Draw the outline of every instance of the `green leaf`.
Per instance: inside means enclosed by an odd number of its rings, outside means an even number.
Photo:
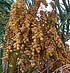
[[[67,15],[63,21],[62,22],[59,28],[58,29],[59,32],[62,27],[66,22],[66,21],[70,16],[70,15]]]
[[[70,33],[67,37],[66,35],[66,40],[64,41],[68,41],[70,38]]]

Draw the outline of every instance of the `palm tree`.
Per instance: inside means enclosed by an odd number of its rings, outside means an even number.
[[[65,43],[65,41],[67,41],[69,39],[70,35],[70,25],[69,27],[70,19],[70,1],[68,0],[69,1],[65,0],[62,0],[63,4],[62,2],[61,4],[59,0],[55,0],[55,1],[56,15],[58,19],[57,18],[58,21],[56,27],[57,27],[57,31],[62,33],[61,36],[63,42]],[[11,4],[15,1],[13,0],[0,0],[0,14],[1,12],[0,17],[0,22],[1,20],[0,25],[0,42],[1,44],[4,43],[3,39],[4,31],[4,27],[6,23],[6,19],[7,21],[9,17],[8,15],[10,10]],[[35,4],[31,1],[33,0],[24,0],[25,5],[26,4],[28,10],[32,4],[33,5]],[[2,67],[2,60],[1,60],[3,52],[3,48],[1,48],[0,51],[0,63],[1,67],[0,65],[0,72],[2,73],[3,71],[3,69],[1,69]],[[29,72],[33,71],[29,69]],[[65,37],[63,36],[66,36],[66,39],[64,40]],[[12,70],[11,68],[10,71]],[[30,27],[31,29],[31,26]],[[30,32],[31,32],[31,31],[30,30]],[[30,38],[30,40],[31,40],[31,39]],[[15,68],[16,68],[16,67],[15,66]]]
[[[63,2],[59,2],[61,1],[59,0],[55,0],[55,3],[56,7],[55,5],[56,9],[56,15],[58,19],[57,25],[58,23],[57,27],[59,32],[60,31],[62,34],[61,33],[62,39],[62,40],[65,44],[65,40],[66,41],[70,39],[70,1],[68,0],[61,0]],[[67,39],[64,39],[64,35],[66,38]]]
[[[9,13],[11,5],[14,1],[12,0],[0,0],[0,73],[4,72],[3,71],[2,64],[2,58],[1,60],[3,53],[3,47],[4,43],[3,39],[4,31],[4,27],[7,21],[8,17],[7,13],[8,14]]]

